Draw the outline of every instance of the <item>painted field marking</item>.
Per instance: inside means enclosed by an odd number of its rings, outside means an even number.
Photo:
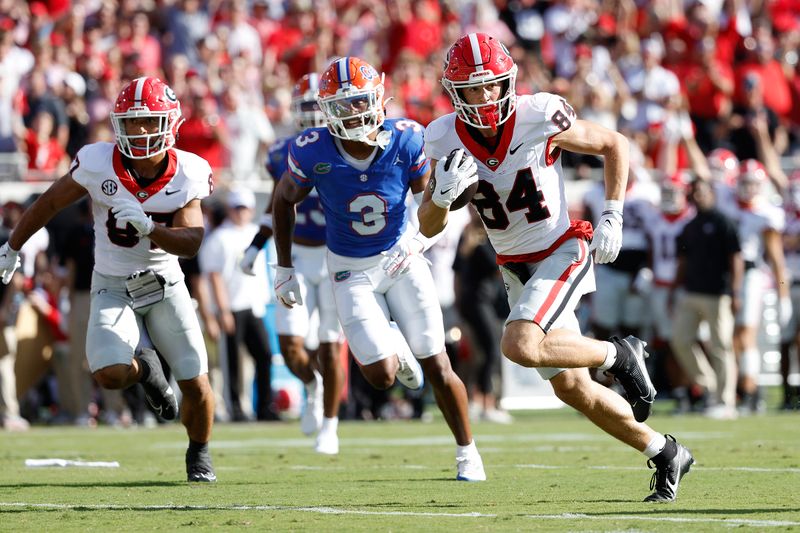
[[[80,511],[92,510],[107,511],[153,511],[166,510],[189,511],[274,511],[303,512],[321,514],[374,516],[400,516],[446,518],[498,518],[498,514],[473,512],[467,513],[444,513],[401,511],[372,511],[352,509],[342,509],[322,506],[318,507],[303,507],[258,505],[254,506],[246,505],[219,505],[211,506],[189,505],[126,505],[104,504],[61,504],[10,502],[0,502],[0,508],[19,508],[69,510]],[[605,521],[631,520],[672,523],[699,523],[759,527],[787,527],[800,526],[800,521],[776,520],[678,517],[643,516],[637,515],[606,515],[600,516],[578,513],[564,513],[560,514],[526,514],[525,518],[536,520],[542,519],[568,521],[582,520]]]

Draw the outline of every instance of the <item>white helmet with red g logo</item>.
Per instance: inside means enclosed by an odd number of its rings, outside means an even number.
[[[477,128],[495,128],[510,118],[516,106],[516,96],[515,87],[517,67],[508,50],[500,41],[484,33],[471,33],[460,38],[449,50],[446,57],[442,82],[450,97],[458,117],[465,123]],[[500,83],[502,87],[500,97],[496,101],[474,104],[467,103],[460,90],[470,87],[478,87],[489,83]]]
[[[173,90],[160,79],[153,77],[140,77],[127,84],[122,90],[117,98],[114,109],[111,113],[111,120],[119,150],[126,156],[133,159],[145,159],[163,153],[174,146],[182,120],[180,104]],[[160,120],[157,131],[150,133],[128,132],[125,125],[126,119],[151,117]]]

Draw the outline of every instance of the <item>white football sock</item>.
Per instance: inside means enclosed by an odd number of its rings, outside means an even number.
[[[457,452],[456,457],[467,457],[474,454],[477,454],[478,452],[474,439],[468,445],[462,446],[457,444]]]
[[[645,449],[642,453],[649,459],[651,459],[660,453],[664,448],[666,444],[666,437],[661,434],[656,434],[649,443]]]
[[[616,360],[617,352],[616,346],[612,343],[607,341],[603,341],[606,345],[606,349],[607,353],[604,361],[601,365],[596,368],[603,371],[610,369]]]
[[[325,433],[330,432],[336,433],[338,428],[338,421],[339,421],[338,417],[329,418],[324,416],[320,432],[322,433],[325,432]]]

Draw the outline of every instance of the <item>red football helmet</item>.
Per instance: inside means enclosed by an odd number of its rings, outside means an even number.
[[[160,79],[153,77],[140,77],[127,84],[120,93],[111,114],[111,120],[119,149],[126,156],[133,159],[145,159],[164,152],[174,146],[179,128],[183,121],[180,104],[173,90]],[[152,117],[160,119],[158,130],[154,133],[129,133],[126,127],[126,119],[142,117]]]
[[[326,125],[325,115],[321,110],[317,100],[319,91],[319,76],[315,73],[311,73],[303,76],[294,87],[292,101],[293,116],[297,124],[298,129],[302,130],[313,127],[322,127]]]
[[[384,75],[378,73],[374,67],[360,58],[347,56],[337,59],[326,69],[319,81],[319,105],[326,118],[328,128],[333,135],[342,139],[369,142],[368,136],[382,125],[385,119],[384,106]]]
[[[729,150],[722,148],[717,148],[710,152],[708,156],[708,162],[713,180],[718,181],[730,186],[734,186],[739,173],[739,161],[735,154]]]
[[[484,33],[470,33],[457,41],[448,51],[445,62],[442,83],[450,97],[458,117],[465,123],[478,128],[495,128],[510,118],[515,109],[516,103],[515,85],[517,72],[517,67],[508,50],[500,41]],[[467,103],[461,90],[468,87],[479,87],[489,83],[500,83],[502,87],[499,99],[488,103],[471,104]]]
[[[737,196],[740,201],[746,203],[752,202],[760,193],[763,184],[768,178],[764,165],[755,159],[750,159],[742,161],[739,174],[736,181],[736,186]]]
[[[686,171],[680,170],[671,176],[666,176],[661,184],[661,198],[660,205],[662,212],[668,215],[676,215],[681,213],[686,209],[687,203],[687,199],[686,194],[688,185],[691,181],[691,175]]]

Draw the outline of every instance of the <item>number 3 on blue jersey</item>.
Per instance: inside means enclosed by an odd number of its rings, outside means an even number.
[[[349,211],[352,213],[360,213],[361,221],[351,221],[351,228],[360,235],[375,235],[382,231],[387,225],[386,215],[387,211],[387,202],[375,193],[365,193],[358,196],[349,203]]]
[[[383,129],[391,133],[389,144],[381,150],[377,150],[367,169],[341,153],[334,138],[326,128],[307,129],[295,139],[290,148],[288,160],[290,175],[300,187],[316,187],[326,218],[326,244],[333,253],[349,257],[369,257],[390,249],[399,239],[405,229],[406,213],[405,199],[411,182],[420,179],[429,172],[430,164],[423,151],[423,128],[415,122],[405,119],[389,119],[384,122]]]

